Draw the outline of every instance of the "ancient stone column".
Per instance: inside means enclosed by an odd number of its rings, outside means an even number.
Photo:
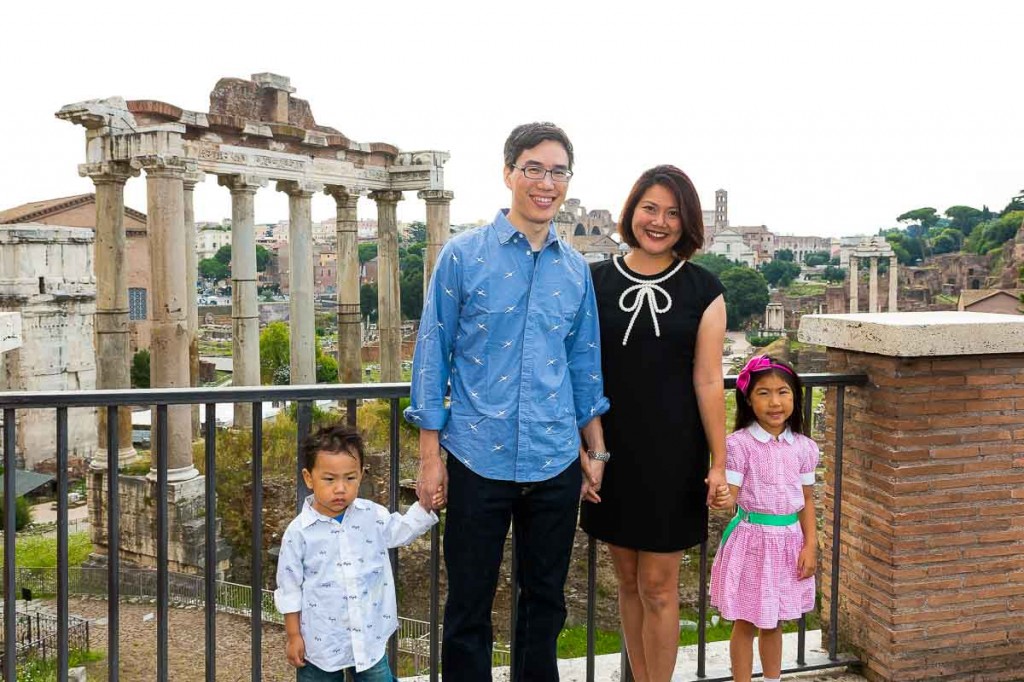
[[[889,258],[889,286],[887,311],[892,312],[897,312],[898,271],[898,263],[896,255]]]
[[[878,312],[878,259],[876,255],[869,258],[869,312],[874,313]]]
[[[79,172],[91,178],[96,188],[96,227],[94,259],[97,290],[95,320],[96,358],[96,388],[101,389],[130,389],[130,369],[129,310],[125,260],[126,242],[123,195],[124,185],[128,178],[139,173],[126,164],[103,163],[83,165]],[[118,410],[118,460],[120,465],[131,463],[137,454],[132,444],[131,408],[123,407]],[[106,410],[102,408],[99,412],[98,441],[102,455],[93,459],[93,468],[106,469],[107,425]]]
[[[198,318],[198,304],[195,286],[198,279],[198,266],[197,235],[194,214],[193,198],[195,186],[204,179],[204,174],[198,171],[194,162],[186,162],[186,174],[183,177],[183,190],[186,266],[188,281],[188,295],[189,363],[190,386],[197,387],[199,383]],[[192,438],[199,437],[199,405],[192,405]]]
[[[311,215],[311,196],[324,188],[321,184],[305,181],[278,181],[275,188],[289,195],[289,277],[290,319],[290,383],[294,385],[316,384],[315,358],[314,276]]]
[[[858,290],[859,280],[858,271],[859,259],[851,254],[849,261],[850,298],[850,313],[855,313],[859,312]]]
[[[360,290],[357,223],[357,204],[360,191],[338,186],[328,186],[324,192],[335,198],[337,207],[336,219],[338,288],[337,293],[338,347],[339,383],[361,383],[361,331]]]
[[[423,261],[424,273],[424,295],[426,293],[432,273],[441,249],[448,239],[450,231],[450,203],[454,196],[453,192],[445,190],[422,190],[417,193],[417,197],[425,201],[427,208],[427,243]]]
[[[230,189],[232,204],[231,259],[232,305],[232,386],[260,386],[259,321],[256,275],[256,248],[254,224],[254,198],[257,190],[268,183],[265,179],[249,175],[231,175],[218,177],[218,183]],[[241,429],[250,429],[252,425],[252,407],[250,403],[235,403],[233,425]]]
[[[152,296],[151,387],[188,387],[190,383],[189,372],[188,284],[186,271],[183,180],[185,165],[181,159],[173,156],[154,155],[138,159],[146,173],[148,221],[152,275]],[[189,480],[199,475],[192,464],[191,437],[191,409],[187,404],[168,407],[168,482]],[[155,446],[159,435],[155,418],[152,438]],[[155,470],[157,452],[154,446],[152,463]]]
[[[398,251],[398,232],[396,212],[397,202],[403,198],[402,191],[381,190],[370,193],[370,198],[377,202],[378,216],[378,324],[380,344],[381,382],[399,382],[401,378],[401,308]]]

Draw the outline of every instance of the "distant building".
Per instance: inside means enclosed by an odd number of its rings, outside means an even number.
[[[124,224],[126,235],[125,262],[128,291],[130,347],[132,354],[140,349],[148,349],[150,345],[151,317],[149,312],[151,308],[151,272],[147,218],[144,213],[125,207]],[[87,229],[95,235],[96,204],[94,192],[66,197],[33,202],[0,211],[0,224],[20,224],[29,223]]]
[[[749,267],[754,268],[760,264],[758,253],[745,242],[742,234],[731,228],[726,228],[716,234],[711,246],[704,249],[705,253],[723,256],[731,260],[738,261]]]
[[[979,289],[961,291],[956,309],[961,311],[1019,315],[1024,314],[1024,307],[1021,297],[1024,293],[1024,289]]]
[[[198,229],[196,247],[199,260],[203,260],[211,258],[224,246],[229,246],[231,243],[231,232],[230,227],[226,228],[219,226],[214,227],[206,227]]]
[[[825,252],[831,254],[832,242],[831,238],[811,236],[777,235],[774,237],[775,249],[776,252],[780,250],[787,249],[793,252],[795,262],[799,263],[803,263],[804,259],[808,254],[816,252]]]

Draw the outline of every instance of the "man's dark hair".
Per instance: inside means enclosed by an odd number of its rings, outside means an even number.
[[[361,470],[364,465],[364,446],[362,437],[358,432],[344,425],[338,425],[323,427],[311,434],[304,440],[302,445],[303,467],[312,473],[318,452],[339,453],[346,453],[356,458]]]
[[[564,147],[568,156],[568,169],[572,170],[574,159],[573,147],[567,135],[561,128],[550,122],[534,122],[517,126],[509,135],[504,146],[504,162],[506,167],[511,168],[523,152],[533,148],[542,142],[548,140],[555,141]]]
[[[697,250],[703,246],[703,218],[699,198],[690,178],[682,171],[673,165],[660,165],[645,171],[636,182],[627,198],[621,214],[618,229],[619,235],[625,243],[634,248],[639,248],[639,244],[633,232],[632,223],[635,210],[645,192],[654,185],[661,185],[670,191],[678,204],[682,227],[682,233],[680,238],[672,248],[679,258],[689,258]]]

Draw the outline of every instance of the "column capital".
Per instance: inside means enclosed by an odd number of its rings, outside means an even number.
[[[369,189],[361,187],[348,187],[340,185],[326,185],[323,191],[327,195],[333,197],[339,204],[346,203],[353,204],[359,197],[368,195]]]
[[[417,192],[417,198],[423,200],[428,203],[448,203],[452,201],[454,197],[454,192],[449,190],[440,190],[435,189],[431,190],[421,190]]]
[[[291,196],[296,196],[308,198],[324,189],[323,183],[316,182],[308,180],[287,181],[279,179],[276,183],[276,190],[283,192]]]
[[[205,181],[205,173],[199,170],[197,161],[190,159],[185,161],[185,174],[183,178],[184,188],[187,191],[192,191],[198,183]]]
[[[379,203],[396,203],[404,198],[402,191],[394,190],[375,190],[369,193],[369,198]]]
[[[161,155],[147,155],[133,158],[132,164],[140,167],[145,171],[147,176],[156,177],[183,178],[186,172],[187,168],[186,160],[182,157]]]
[[[232,194],[239,192],[255,193],[259,189],[268,185],[268,179],[263,177],[251,174],[233,174],[229,175],[218,175],[218,184],[229,189]]]
[[[116,183],[123,184],[131,177],[136,177],[140,174],[138,169],[125,162],[114,162],[107,161],[92,163],[80,164],[78,170],[80,177],[89,177],[96,184]]]

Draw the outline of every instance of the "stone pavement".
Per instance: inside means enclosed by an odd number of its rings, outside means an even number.
[[[728,641],[708,642],[706,652],[706,678],[712,679],[730,676],[729,666]],[[833,671],[822,671],[783,676],[783,680],[800,680],[804,682],[863,682],[863,677],[841,668]],[[686,682],[701,679],[696,677],[697,661],[697,646],[680,647],[673,682]],[[621,679],[620,654],[599,655],[595,659],[595,682],[617,682]],[[560,659],[559,664],[561,682],[586,682],[586,658]],[[823,664],[828,661],[827,654],[821,646],[821,631],[815,630],[806,632],[806,646],[805,655],[808,665]],[[796,657],[797,633],[788,633],[783,636],[783,667],[793,666]],[[494,668],[493,673],[493,682],[507,682],[510,678],[508,668]],[[403,678],[409,682],[428,682],[429,676]],[[759,674],[760,666],[756,659],[755,648],[755,674]]]

